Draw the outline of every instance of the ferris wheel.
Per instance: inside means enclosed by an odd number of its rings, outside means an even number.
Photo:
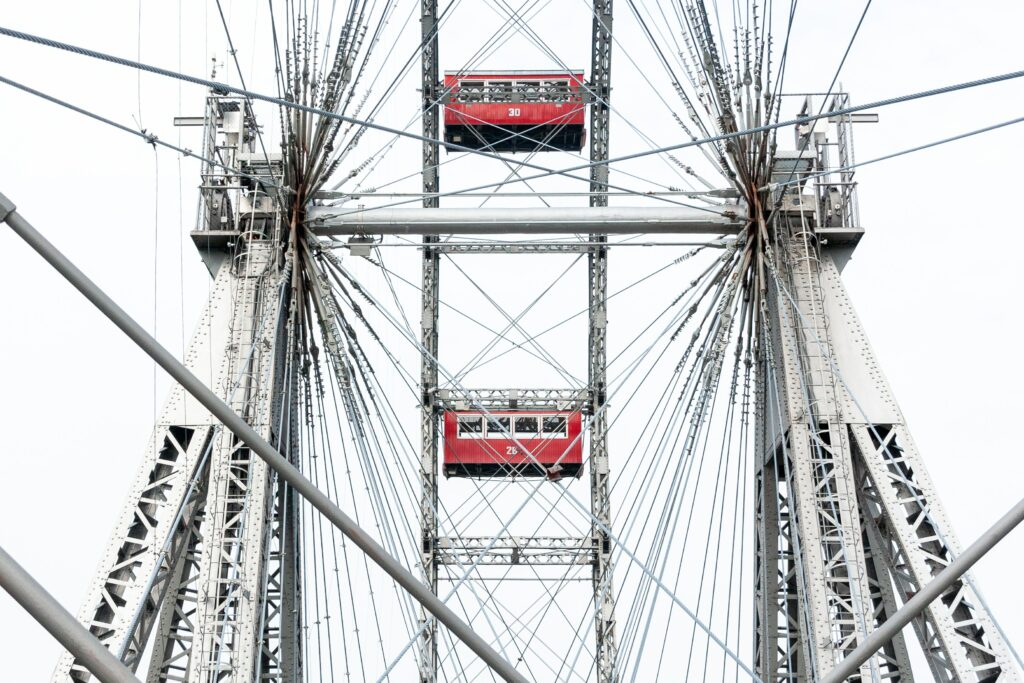
[[[160,159],[176,159],[179,221],[198,254],[206,302],[190,340],[158,335],[159,291],[186,287],[181,250],[177,285],[160,280],[161,247],[153,243],[153,324],[136,322],[28,222],[33,209],[0,195],[0,217],[171,376],[165,401],[154,404],[152,432],[78,614],[80,629],[7,553],[0,555],[3,584],[64,646],[52,681],[600,681],[1020,681],[1023,669],[1000,600],[987,601],[969,567],[1024,517],[1020,504],[978,543],[962,546],[841,276],[863,236],[858,168],[1014,125],[1017,117],[866,159],[855,156],[854,135],[897,105],[1018,84],[1024,72],[1008,69],[860,104],[839,83],[873,4],[863,2],[849,27],[829,29],[842,48],[819,87],[808,89],[793,35],[798,3],[608,0],[581,3],[358,0],[237,6],[215,0],[204,8],[177,7],[177,68],[145,59],[142,13],[140,2],[135,55],[0,26],[0,37],[137,75],[137,117],[127,123],[0,72],[0,84],[142,141],[153,158],[155,221],[160,221]],[[182,86],[170,134],[142,102],[145,83]],[[182,27],[200,24],[213,59],[187,70]]]

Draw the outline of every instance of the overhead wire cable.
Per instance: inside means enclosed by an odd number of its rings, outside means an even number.
[[[667,270],[669,268],[682,262],[682,256],[625,286],[613,292],[606,297],[606,302],[618,296]],[[588,307],[579,310],[573,314],[548,327],[529,338],[536,339],[570,322],[574,319],[590,311]],[[522,347],[528,340],[512,344],[510,348],[506,349],[491,357],[480,360],[476,367],[478,368],[495,361],[517,349],[528,350]],[[612,362],[617,359],[613,357]]]
[[[542,39],[524,20],[510,13],[506,15],[522,27],[522,31],[530,41],[534,43],[543,53],[553,59],[562,70],[571,71],[566,62],[557,55],[547,42]],[[601,97],[600,93],[585,82],[581,86],[593,100],[608,107],[611,112],[621,118],[623,122],[652,148],[656,145],[632,120],[617,109],[608,101]],[[684,175],[680,174],[680,170],[667,159],[659,157],[684,183],[691,184]],[[639,75],[651,85],[652,90],[671,112],[671,109],[651,83],[643,71],[637,67]],[[510,6],[506,0],[497,0],[501,5],[511,11]],[[613,35],[612,40],[626,53],[624,47]],[[591,14],[595,12],[594,8],[584,0],[588,7]],[[636,65],[632,58],[627,56],[634,65]],[[621,169],[612,169],[621,173]],[[640,178],[629,173],[631,177]]]
[[[401,130],[327,111],[307,105],[257,93],[210,80],[187,75],[80,47],[0,27],[0,34],[57,49],[164,76],[183,80],[198,85],[276,104],[308,114],[316,114],[341,121],[430,143],[440,144],[476,155],[499,160],[506,159],[500,155],[488,153]],[[589,183],[591,179],[572,175],[570,171],[560,171],[535,164],[511,161],[544,172],[537,176],[523,177],[518,182],[531,180],[535,177],[545,177],[549,175],[561,175]],[[658,199],[713,213],[721,213],[703,207],[674,202],[659,196]],[[635,192],[607,182],[606,187],[627,192]],[[643,156],[660,152],[660,149],[638,155]],[[585,164],[572,170],[589,168],[591,164]]]
[[[684,354],[684,359],[676,363],[676,368],[667,382],[660,401],[661,415],[650,422],[662,421],[668,408],[672,404],[671,419],[667,427],[660,428],[661,444],[653,457],[649,455],[650,445],[643,451],[645,464],[641,465],[634,469],[632,480],[628,482],[621,478],[617,478],[612,490],[627,482],[630,489],[638,480],[645,483],[644,490],[631,496],[627,491],[624,497],[631,502],[624,515],[619,516],[623,525],[622,537],[626,539],[638,518],[636,512],[649,509],[645,500],[651,488],[650,481],[638,476],[641,471],[660,471],[664,462],[661,458],[670,451],[663,446],[668,444],[667,438],[674,431],[672,425],[678,417],[684,416],[683,403],[678,401],[673,404],[665,399],[668,391],[672,390],[676,393],[680,393],[678,389],[671,389],[683,377],[681,373],[686,363],[685,358],[689,355],[687,350]],[[621,664],[626,660],[624,653],[630,652],[629,621],[640,614],[635,602],[633,606],[625,611],[628,616],[626,628],[622,635],[617,661]],[[651,365],[644,377],[639,379],[632,395],[636,395],[657,367],[675,339],[669,336],[662,351]],[[621,467],[625,472],[637,454],[638,441],[630,451]],[[678,477],[677,473],[673,478],[665,477],[656,477],[653,481],[656,485],[655,498],[662,484]],[[693,386],[694,375],[691,371],[684,382],[683,395]],[[629,579],[632,567],[628,566],[621,578],[624,586]],[[677,460],[677,470],[689,460],[685,457]],[[624,407],[615,418],[616,423],[626,414]],[[650,440],[660,431],[652,425]],[[681,310],[686,311],[691,307],[683,305]],[[650,582],[641,584],[648,590]],[[677,487],[670,486],[669,491]]]
[[[367,117],[367,121],[373,121],[379,111],[390,99],[400,82],[408,73],[422,53],[424,47],[437,36],[440,29],[447,21],[454,9],[460,4],[462,0],[455,0],[446,7],[437,19],[434,29],[429,35],[421,38],[414,50],[399,69],[397,74],[386,87],[384,93],[370,111]],[[355,133],[353,138],[347,142],[343,139],[338,153],[331,162],[330,166],[335,167],[358,142],[364,132],[362,128]],[[388,59],[400,42],[396,40],[392,45],[385,57],[374,78],[374,82],[379,80]],[[415,11],[416,5],[410,3],[410,12],[403,27],[408,23]],[[345,122],[355,125],[355,120]],[[348,102],[344,105],[347,109]]]
[[[652,578],[659,589],[667,593],[669,598],[692,619],[698,620],[702,630],[718,645],[726,649],[734,660],[756,681],[760,683],[760,679],[754,673],[703,621],[662,583],[644,563],[618,539],[612,530],[595,518],[583,504],[563,487],[569,500],[579,509],[590,517],[592,522],[608,535],[610,541],[620,548],[643,572]],[[368,300],[375,303],[378,308],[398,331],[423,354],[429,353],[416,339],[405,335],[399,323],[367,292]],[[399,659],[416,642],[416,637],[408,642],[398,656]],[[525,502],[510,517],[505,527],[519,514],[525,506]],[[525,452],[529,453],[516,438],[509,435],[510,440]],[[435,358],[431,359],[446,376],[451,376]],[[486,416],[491,415],[482,405],[475,406]],[[479,563],[475,562],[470,568],[470,572]],[[497,540],[498,536],[493,536],[491,545]],[[468,576],[468,572],[460,581],[465,581]],[[456,585],[448,595],[454,594]],[[397,662],[396,658],[389,669]],[[536,487],[530,497],[538,490]],[[504,527],[498,534],[504,533]],[[339,269],[344,271],[343,267],[339,265]]]
[[[445,254],[449,261],[477,291],[481,293],[492,307],[500,313],[506,320],[508,324],[499,335],[502,339],[508,331],[514,329],[525,337],[529,337],[528,333],[523,329],[519,321],[532,310],[581,259],[582,255],[577,256],[548,287],[539,294],[514,318],[502,307],[449,255]],[[575,387],[582,387],[582,381],[576,377],[566,368],[555,360],[554,356],[535,340],[522,342],[531,344],[537,351],[543,361],[549,365],[565,380]],[[477,353],[469,363],[454,376],[460,381],[473,369],[474,362],[485,354],[500,337],[496,337],[483,351]]]
[[[735,395],[739,374],[739,359],[734,357],[732,380],[728,386],[730,395],[728,400],[724,430],[725,434],[721,439],[713,498],[711,505],[712,509],[705,538],[701,563],[705,570],[701,572],[696,609],[700,609],[704,592],[705,582],[708,577],[708,554],[714,548],[714,560],[711,572],[710,604],[708,614],[709,621],[713,621],[715,614],[714,608],[721,555],[723,526],[725,518],[725,500],[731,469],[734,459],[729,456],[732,449],[735,432],[735,414],[736,408]],[[693,662],[694,644],[696,636],[696,629],[691,628],[689,654],[687,661],[687,680]],[[718,517],[717,538],[712,542],[712,529],[715,514],[714,505],[719,504]],[[707,667],[710,649],[705,642],[703,669],[704,676],[708,676]],[[671,617],[670,613],[665,628],[665,636],[667,639]],[[659,657],[659,672],[664,655],[663,650]],[[676,581],[680,579],[682,574],[680,565]],[[705,439],[705,449],[709,442]],[[724,631],[728,635],[728,627]]]
[[[220,0],[215,0],[231,56],[243,90],[247,90],[245,79],[238,59],[237,54],[228,24],[222,8]],[[252,101],[249,96],[244,96],[246,101],[246,108],[256,134],[268,170],[272,168],[269,154],[264,143],[262,132],[260,126],[256,124]],[[283,212],[286,206],[281,190],[278,186],[275,193],[277,200]]]
[[[697,500],[696,494],[692,496],[689,510],[684,516],[682,512],[690,478],[694,471],[694,461],[698,462],[694,482],[700,482],[707,458],[707,434],[718,402],[709,399],[718,393],[720,385],[716,384],[702,392],[694,382],[688,406],[682,412],[690,418],[681,424],[677,438],[685,433],[678,465],[673,480],[666,491],[670,497],[657,522],[655,533],[655,548],[648,561],[660,561],[659,576],[663,581],[671,557],[670,546],[677,539],[676,530],[679,519],[687,519],[681,555],[672,589],[677,590],[690,533],[694,527],[693,516]],[[638,612],[643,611],[648,614],[639,641],[635,646],[640,653],[644,650],[657,605],[658,593],[646,591]],[[633,672],[630,680],[636,680],[640,658],[634,660]],[[698,591],[697,602],[694,609],[699,613],[702,592]],[[672,612],[666,616],[666,634],[671,623]],[[650,595],[650,603],[645,610],[646,595]],[[692,640],[688,651],[692,657],[693,647]],[[660,673],[661,658],[657,669]]]
[[[162,146],[172,150],[186,157],[191,157],[203,162],[222,169],[232,174],[257,180],[257,177],[195,153],[188,149],[162,140],[154,134],[138,130],[122,124],[25,85],[0,75],[0,82],[105,124],[138,137],[148,144]]]
[[[690,342],[683,354],[681,359],[677,364],[673,375],[677,378],[669,383],[677,383],[681,372],[689,365],[690,369],[684,382],[684,388],[678,392],[680,397],[673,412],[673,419],[678,415],[688,414],[690,410],[679,411],[679,407],[685,405],[680,401],[692,392],[695,386],[693,382],[699,377],[694,374],[698,367],[697,361],[704,355],[712,339],[708,332],[698,337],[699,330],[703,329],[705,323],[698,321],[698,325]],[[706,298],[713,298],[707,296],[708,290],[704,287],[695,287],[700,281],[700,277],[706,277],[711,274],[711,270],[707,270],[684,291],[689,291],[694,296],[700,296],[699,300],[703,302]],[[686,303],[681,307],[687,312],[682,324],[686,324],[694,319],[695,306]],[[721,279],[722,274],[731,270],[732,265],[726,264],[716,272],[709,282],[715,282]],[[699,338],[701,342],[702,350],[694,358],[694,362],[690,365],[689,359],[695,343]],[[647,375],[641,380],[634,392],[638,391],[640,386],[647,381],[647,377],[657,366],[660,356],[649,369]],[[643,497],[630,496],[627,492],[626,497],[632,499],[634,508],[642,502]],[[661,432],[661,438],[662,444],[666,444],[665,439],[671,431],[671,427]],[[668,350],[670,344],[678,335],[678,333],[669,337],[662,355]],[[629,519],[632,515],[632,511],[627,511],[627,525],[623,533],[629,533]],[[637,443],[627,457],[627,461],[632,459],[636,455]],[[623,480],[617,480],[613,487],[613,490],[621,484]],[[664,402],[662,414],[664,414],[664,408],[668,407],[668,402]],[[652,429],[651,438],[653,438],[656,431]],[[616,417],[616,420],[621,419],[622,415]],[[636,610],[630,610],[631,615]],[[659,446],[658,451],[664,450]]]
[[[806,123],[823,118],[847,115],[874,108],[878,108],[1010,80],[1024,77],[1024,71],[1016,71],[973,81],[965,82],[889,98],[861,105],[853,105],[818,115],[803,116],[784,121],[780,121],[733,132],[720,134],[699,140],[675,144],[652,151],[643,151],[611,158],[606,162],[597,162],[560,169],[567,172],[589,168],[600,163],[616,163],[646,156],[663,151],[681,149],[694,146],[733,139],[790,126]],[[490,183],[452,191],[437,193],[437,197],[446,197],[493,188],[499,183]],[[363,211],[369,211],[403,205],[419,200],[405,200],[367,208]],[[512,181],[513,183],[545,177],[552,174],[535,174]]]
[[[718,402],[714,400],[720,390],[721,364],[724,360],[723,353],[714,351],[722,334],[729,335],[729,323],[717,315],[710,321],[702,343],[708,353],[696,355],[691,371],[701,370],[691,376],[698,381],[691,384],[687,381],[691,391],[684,414],[689,416],[679,464],[688,466],[678,468],[675,477],[684,476],[670,484],[669,491],[676,490],[669,508],[665,508],[658,523],[656,535],[658,550],[648,561],[661,559],[658,578],[662,580],[668,567],[669,553],[665,543],[666,539],[675,539],[675,528],[680,518],[687,485],[693,472],[693,463],[699,451],[698,465],[695,482],[700,480],[707,454],[707,439],[702,437],[709,429]],[[659,595],[654,591],[647,612],[643,635],[637,648],[643,651]],[[717,302],[723,293],[729,298],[713,307],[717,310],[723,305],[733,306],[732,293],[726,288],[720,288],[712,300]],[[683,538],[683,556],[693,525],[687,523]],[[686,518],[692,520],[697,499],[694,494]],[[678,564],[672,591],[677,590],[682,564]],[[632,680],[637,676],[637,662],[634,666]],[[700,593],[694,610],[700,609]],[[709,376],[704,372],[710,368],[713,372]]]
[[[667,146],[654,150],[643,151],[611,158],[601,161],[554,170],[547,169],[541,174],[522,177],[521,182],[551,175],[565,175],[600,164],[611,164],[664,152],[733,139],[812,121],[829,116],[840,116],[958,91],[1002,82],[1024,77],[1024,71],[1013,71],[997,75],[888,98],[860,105],[854,105],[823,114],[770,123],[750,129],[740,130]],[[0,35],[38,44],[184,81],[214,89],[220,89],[233,93],[332,118],[430,143],[447,144],[442,141],[360,120],[311,107],[204,79],[137,62],[6,28],[0,26]],[[439,195],[444,196],[494,187],[490,184]],[[691,206],[701,210],[708,210],[703,207]],[[466,150],[476,154],[478,150]],[[609,185],[613,189],[624,189]],[[498,155],[481,154],[490,157]],[[569,175],[579,180],[583,178]]]
[[[661,359],[671,346],[675,338],[664,335],[667,340],[663,349],[642,378],[638,380],[636,387],[623,405],[619,413],[612,421],[610,428],[623,417],[629,404],[657,367]],[[633,513],[647,509],[643,496],[630,496],[627,491],[625,497],[632,500],[631,506],[626,512],[624,524],[626,525],[622,533],[623,543],[627,538],[633,523],[637,518]],[[645,465],[634,469],[633,482],[638,481],[641,469],[645,472],[658,469],[660,465],[658,458],[661,456],[656,455],[649,465]],[[683,362],[677,364],[676,369],[666,386],[666,391],[673,382],[677,383],[680,376],[680,372],[683,368]],[[628,469],[631,462],[637,453],[636,446],[633,447],[622,466],[624,471]],[[632,563],[626,567],[626,571],[620,578],[620,583],[627,581],[633,568]],[[673,410],[673,417],[682,415],[684,411],[680,409],[682,404],[677,402]],[[689,387],[693,386],[691,383],[695,377],[691,368],[690,377],[685,381],[685,386]],[[626,612],[632,617],[640,614],[635,606]],[[655,480],[659,488],[666,481],[666,477],[660,477]],[[613,491],[624,481],[618,478],[613,485]],[[689,289],[695,296],[699,290],[692,285]],[[663,430],[662,435],[662,441],[668,435],[670,430]],[[685,311],[690,309],[690,304],[684,304],[681,308]],[[664,410],[668,407],[669,402],[661,401]],[[617,547],[613,554],[622,555],[621,550]],[[624,648],[619,647],[620,659]],[[663,454],[667,454],[668,450],[660,449]],[[628,642],[628,638],[622,641],[623,646]],[[613,388],[613,393],[617,392],[620,388]],[[669,325],[669,329],[674,326],[674,322]],[[628,633],[628,619],[627,621],[627,635]],[[655,434],[652,430],[652,439]]]
[[[772,83],[770,69],[768,73],[768,78],[766,82],[767,90],[770,94],[770,102],[774,103],[777,99],[778,94],[782,92],[781,88],[784,81],[785,72],[788,61],[788,53],[792,29],[794,23],[798,0],[791,0],[786,28],[786,32],[779,64],[774,84]],[[770,121],[770,117],[771,112],[768,112]]]
[[[550,147],[549,142],[567,124],[563,123],[554,127],[543,138],[537,148],[528,154],[526,160],[530,160],[545,147]],[[482,134],[475,126],[469,126],[469,130],[479,142],[483,144],[482,149],[496,151],[495,146],[499,142],[487,143]],[[501,162],[509,171],[505,182],[514,177],[521,177],[520,168],[514,166],[508,162]],[[540,195],[536,195],[545,206],[550,207],[549,203]],[[504,183],[495,188],[494,193],[499,193]],[[549,120],[543,124],[538,124],[537,128],[549,124],[553,121]],[[530,191],[535,190],[527,181],[525,184]],[[482,201],[479,205],[481,207],[485,205],[489,198]],[[556,117],[560,119],[565,118],[568,114]]]
[[[705,122],[695,115],[696,109],[680,83],[662,48],[658,43],[646,20],[642,16],[633,0],[626,0],[631,12],[647,42],[651,47],[658,61],[664,69],[674,90],[678,94],[694,123],[706,137],[714,127],[707,126]],[[686,126],[682,126],[684,130],[691,138],[695,137]],[[681,123],[680,118],[676,117],[677,123]],[[652,86],[652,90],[658,90]]]
[[[141,70],[168,77],[180,79],[193,84],[266,101],[309,113],[316,114],[430,143],[446,144],[441,141],[322,110],[312,107],[249,91],[213,81],[183,74],[49,39],[0,27],[0,34],[10,37]],[[1018,71],[895,97],[888,99],[831,112],[833,116],[858,112],[873,107],[879,107],[1004,81],[1024,76],[1024,72]],[[600,163],[613,163],[667,151],[739,137],[815,119],[820,117],[803,117],[789,121],[768,124],[753,129],[724,134],[609,159]],[[549,174],[559,174],[589,168],[591,164],[557,170],[547,170]],[[478,150],[464,150],[479,154]]]
[[[1013,125],[1024,122],[1024,116],[1012,119],[973,130],[888,154],[868,160],[806,175],[800,178],[777,183],[770,183],[758,189],[769,190],[788,186],[794,184],[801,184],[807,181],[826,176],[835,173],[846,171],[928,149]]]
[[[543,622],[545,614],[556,601],[549,597],[550,593],[540,595],[528,605],[512,607],[495,599],[495,608],[490,608],[496,612],[502,608],[516,623],[521,628],[515,635],[521,638],[524,631],[530,635],[526,646],[536,638],[539,625]],[[554,669],[548,659],[558,656],[558,652],[549,644],[540,639],[540,643],[544,648],[546,654],[540,656],[539,661],[546,666],[547,670],[556,676],[556,681],[561,679],[557,676],[560,672]],[[556,592],[567,583],[568,579],[558,579],[559,583],[552,592]],[[580,672],[570,672],[582,681],[586,682],[586,679]],[[511,581],[516,580],[507,577],[507,571],[500,581]],[[544,599],[548,603],[538,610],[538,604]],[[537,579],[525,579],[529,581],[534,581]],[[514,567],[510,565],[509,570]]]
[[[511,626],[506,620],[504,615],[501,611],[496,611],[496,615],[501,619],[505,629],[504,633],[508,633],[511,637],[511,642],[515,643],[519,653],[519,657],[518,661],[522,661],[529,670],[529,662],[525,658],[526,651],[519,647],[517,635],[512,633]],[[478,600],[479,606],[477,614],[486,614],[487,608],[489,603],[500,604],[495,596],[493,591],[484,586],[484,588],[487,593],[487,600]],[[500,514],[493,508],[492,501],[485,495],[480,496],[497,519],[501,519]],[[495,638],[493,642],[497,642],[502,648],[502,652],[505,653],[501,641],[501,635],[492,627]],[[542,587],[546,590],[550,602],[554,602],[554,596],[546,586],[542,584]],[[460,571],[465,571],[465,564],[459,560],[456,553],[457,563]],[[473,623],[476,617],[470,616],[467,611],[466,616],[469,623]],[[466,586],[472,591],[473,582],[466,582]],[[536,575],[536,569],[532,564],[528,563],[527,564]],[[544,519],[539,523],[538,528],[550,514],[550,509]],[[474,570],[479,574],[481,570],[480,565]],[[457,528],[453,526],[452,531],[457,533]],[[479,490],[479,484],[474,480],[474,483]],[[510,563],[508,572],[514,567]],[[537,677],[531,673],[536,681]],[[490,624],[489,618],[487,623]]]
[[[352,440],[357,461],[359,463],[371,505],[370,505],[377,527],[381,530],[383,543],[395,557],[407,562],[410,554],[403,551],[396,538],[401,539],[395,532],[397,528],[393,507],[390,503],[390,497],[384,495],[383,479],[377,465],[376,459],[371,456],[366,437],[361,431],[363,423],[358,415],[355,401],[342,390],[342,401],[352,432],[355,436]],[[391,582],[396,591],[396,595],[403,607],[402,613],[410,633],[414,632],[418,611],[411,601],[405,600],[393,582]]]
[[[490,592],[488,588],[488,593],[490,596]],[[372,422],[371,423],[372,425]],[[507,624],[506,625],[507,627]]]
[[[408,179],[420,175],[423,171],[415,171],[360,191],[358,187],[349,196],[358,195],[368,196],[372,195],[381,196],[380,190]],[[517,132],[492,124],[486,124],[500,132],[507,132],[508,134],[496,141],[495,145],[503,143],[516,138],[527,137],[527,133],[546,124],[539,123],[526,130]],[[611,169],[615,173],[668,190],[672,190],[671,186],[622,169]],[[426,168],[435,169],[472,157],[470,153],[454,154],[448,159]],[[657,197],[658,193],[648,191],[629,190],[616,193],[624,196],[651,197]],[[493,191],[486,196],[492,196],[494,192],[511,182],[524,182],[529,188],[529,179],[512,181],[509,179],[489,186]],[[546,139],[540,141],[539,148],[554,151],[564,151],[550,145]],[[481,123],[487,122],[468,113],[462,113],[463,118],[473,119]],[[573,157],[581,159],[589,158],[579,154],[569,153]],[[702,197],[694,195],[699,199],[710,204],[715,204]],[[472,196],[471,194],[459,192],[459,196]],[[690,196],[684,193],[670,193],[685,196]],[[359,187],[365,187],[366,178]],[[540,193],[534,192],[530,196],[535,196]],[[376,163],[370,170],[376,169]],[[444,194],[432,196],[450,196]],[[398,140],[397,136],[392,140]]]
[[[375,593],[368,563],[364,557],[363,566],[378,642],[380,646],[381,662],[386,661],[386,656],[380,620],[380,610],[377,606]],[[342,455],[345,479],[348,483],[349,495],[353,503],[353,516],[358,519],[359,514],[350,459],[344,438],[338,441]],[[352,614],[357,652],[363,679],[365,680],[367,672],[362,649],[362,641],[359,634],[358,610],[353,609]],[[331,393],[334,419],[341,426],[342,419],[337,397],[340,391],[333,372],[327,372],[327,382],[333,389]],[[342,554],[345,561],[347,585],[350,600],[354,606],[355,602],[354,591],[346,540],[341,538]],[[334,486],[336,499],[341,500],[338,490],[337,471],[332,457],[331,462],[332,471],[331,480]],[[328,364],[332,362],[328,357],[324,362]]]
[[[843,67],[847,59],[860,30],[869,9],[873,0],[867,0],[853,32],[847,44],[842,57],[835,71],[826,93],[822,98],[822,102],[817,112],[820,117],[828,103]],[[809,134],[802,139],[798,153],[802,155],[810,142],[812,136]],[[794,168],[790,172],[784,184],[788,185],[795,175],[796,169]],[[776,211],[773,209],[772,214]]]
[[[377,620],[378,638],[382,648],[381,651],[382,661],[386,661],[385,656],[386,656],[383,649],[383,639],[380,632],[379,616],[378,618],[379,610],[375,610],[375,620]],[[333,395],[337,395],[340,391],[344,397],[346,391],[341,391],[340,384],[333,393]],[[341,420],[336,403],[335,408],[335,414],[339,424],[341,424],[340,420]],[[349,424],[352,428],[358,427],[358,421],[351,421],[350,419]],[[336,373],[329,373],[331,382],[334,383]],[[345,449],[343,440],[342,443],[342,450],[343,454],[347,454],[347,450]],[[350,494],[352,495],[352,499],[355,500],[354,495],[354,490],[350,490]],[[370,479],[366,479],[368,484],[374,480],[372,476]],[[352,477],[348,477],[350,488],[351,488]],[[351,470],[350,466],[347,466],[347,473],[350,474]],[[346,398],[346,403],[350,408],[351,403]],[[370,575],[368,572],[367,577],[367,581],[370,582]],[[374,511],[378,509],[375,503],[374,505]],[[328,359],[331,360],[331,355],[329,354]],[[371,592],[371,598],[373,598],[373,592]],[[415,616],[412,617],[415,623]],[[399,601],[401,601],[400,594],[399,596]],[[346,463],[347,461],[347,455],[346,456]],[[348,415],[352,415],[350,412]]]
[[[542,362],[546,361],[532,349],[521,347],[528,342],[513,342],[505,336],[508,330],[499,331],[480,321],[478,317],[473,316],[439,298],[438,301],[440,306],[446,308],[456,314],[493,335],[500,337],[515,347],[536,358]],[[395,278],[417,291],[421,292],[421,288],[398,273],[384,266],[382,261],[367,260],[377,266],[389,277]],[[422,242],[414,244],[418,248],[422,248]],[[320,248],[325,249],[325,245],[320,244]],[[531,340],[539,336],[534,334]],[[413,392],[414,397],[418,394]]]

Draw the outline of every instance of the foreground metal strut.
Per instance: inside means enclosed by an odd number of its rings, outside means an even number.
[[[22,567],[0,547],[0,585],[59,642],[79,659],[103,683],[138,683],[138,679],[54,598]],[[4,204],[0,194],[0,212]]]

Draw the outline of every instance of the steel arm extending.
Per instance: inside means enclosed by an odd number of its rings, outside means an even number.
[[[527,683],[527,679],[493,649],[434,594],[348,516],[295,467],[291,464],[223,401],[148,333],[17,212],[14,203],[0,193],[0,218],[131,339],[251,449],[352,541],[504,679],[518,683]],[[112,680],[135,681],[133,677]]]
[[[857,671],[860,666],[904,627],[920,614],[947,589],[958,580],[979,560],[1000,541],[1024,520],[1024,498],[1018,503],[924,587],[889,619],[872,632],[850,655],[846,657],[826,676],[822,679],[821,683],[840,683]]]
[[[613,207],[601,206],[579,207],[477,208],[369,208],[364,211],[329,207],[312,207],[307,213],[310,230],[316,235],[401,234],[424,235],[455,234],[554,234],[585,233],[594,235],[649,233],[700,234],[736,234],[745,226],[744,207],[728,205],[717,211],[684,207]]]
[[[138,679],[82,625],[22,567],[0,547],[0,585],[41,625],[103,683],[139,683]],[[0,194],[0,219],[7,210],[6,199]]]

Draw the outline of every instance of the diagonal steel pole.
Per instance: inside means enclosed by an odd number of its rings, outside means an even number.
[[[41,585],[2,548],[0,548],[0,584],[19,604],[84,666],[103,683],[139,683],[139,681],[125,665],[120,661]],[[4,211],[4,198],[0,194],[0,214]]]
[[[851,654],[847,656],[822,679],[821,683],[841,683],[854,674],[864,662],[887,643],[905,626],[921,613],[946,590],[957,581],[982,557],[1024,520],[1024,499],[1022,499],[961,554],[886,621],[870,634]]]
[[[0,193],[0,222],[5,222],[25,241],[171,376],[321,513],[483,660],[504,680],[516,683],[527,683],[527,679],[493,649],[419,580],[405,568],[296,468],[292,465],[211,390],[150,335],[16,211],[15,205]]]

